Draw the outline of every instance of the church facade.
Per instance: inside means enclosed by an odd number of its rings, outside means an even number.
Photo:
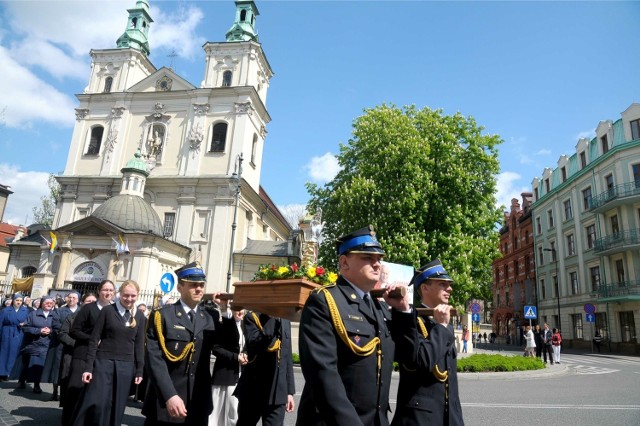
[[[153,23],[147,0],[138,0],[134,8],[129,9],[126,29],[112,49],[92,50],[88,84],[81,94],[64,174],[56,177],[62,188],[52,226],[55,242],[46,233],[34,239],[38,248],[21,249],[19,241],[13,242],[18,254],[12,258],[9,274],[18,279],[26,266],[35,267],[33,292],[45,293],[50,289],[72,289],[108,278],[118,284],[132,278],[146,290],[158,290],[164,274],[194,260],[202,264],[208,276],[207,292],[233,290],[232,282],[250,279],[260,263],[299,261],[303,234],[292,229],[260,184],[261,160],[270,117],[266,107],[266,97],[273,72],[258,40],[255,24],[259,13],[254,1],[237,0],[234,21],[223,42],[207,42],[204,46],[205,72],[201,83],[196,86],[166,67],[156,68],[150,60],[149,28]],[[259,247],[267,253],[253,252],[250,247]]]

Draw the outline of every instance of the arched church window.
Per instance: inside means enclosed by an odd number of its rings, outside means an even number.
[[[258,139],[258,138],[257,134],[254,134],[253,137],[252,147],[251,156],[251,163],[254,164],[255,164],[256,154]]]
[[[247,11],[246,10],[242,10],[240,16],[240,21],[243,22],[246,20],[246,15]]]
[[[91,135],[89,145],[87,152],[87,155],[99,155],[101,143],[104,131],[104,127],[100,126],[94,126],[91,131]]]
[[[146,21],[143,21],[142,26],[144,28],[148,27],[147,26],[147,25]]]
[[[113,77],[108,77],[105,79],[104,92],[105,93],[110,93],[111,91],[113,81]]]
[[[232,80],[232,71],[226,70],[228,71],[224,71],[223,76],[223,80],[222,85],[223,87],[227,87],[231,86]]]
[[[34,267],[32,266],[29,266],[22,268],[21,273],[22,271],[22,278],[26,278],[31,276],[35,274],[37,271],[38,270]]]
[[[137,17],[134,17],[131,22],[132,22],[131,27],[132,28],[136,28],[137,26]]]
[[[210,152],[224,152],[226,143],[227,127],[227,123],[216,123],[213,127]]]

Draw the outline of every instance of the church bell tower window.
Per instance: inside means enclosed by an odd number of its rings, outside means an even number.
[[[100,151],[101,142],[104,131],[104,127],[100,126],[92,127],[91,134],[88,149],[86,155],[98,155]]]
[[[227,123],[216,123],[213,127],[210,152],[224,152],[226,143]]]
[[[105,79],[104,92],[105,93],[110,93],[112,88],[113,78],[114,77],[108,77]]]
[[[223,76],[223,80],[222,85],[223,87],[227,87],[231,86],[232,80],[232,75],[233,75],[231,71],[227,70],[228,71],[224,71]]]

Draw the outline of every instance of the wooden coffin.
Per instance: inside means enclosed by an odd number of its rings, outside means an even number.
[[[238,309],[239,307],[277,317],[288,319],[292,321],[299,321],[302,309],[312,291],[322,285],[303,279],[289,279],[285,280],[262,281],[246,282],[239,282],[234,284],[235,288],[231,305],[233,309]]]

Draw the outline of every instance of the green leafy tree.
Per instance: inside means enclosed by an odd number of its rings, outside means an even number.
[[[492,279],[491,265],[498,252],[498,238],[496,226],[503,216],[496,206],[496,177],[499,171],[497,145],[503,141],[496,135],[484,135],[474,119],[458,114],[447,116],[438,110],[382,105],[368,110],[354,121],[353,134],[347,145],[341,144],[338,160],[341,170],[333,180],[322,186],[306,184],[310,197],[310,210],[321,208],[323,212],[325,242],[321,247],[320,256],[324,265],[335,259],[335,248],[332,243],[338,236],[368,224],[373,224],[390,262],[419,266],[439,257],[455,280],[453,303],[463,304],[470,298],[489,298]]]
[[[50,227],[52,224],[54,214],[58,199],[59,199],[60,187],[53,174],[50,174],[47,182],[50,192],[49,196],[41,196],[41,207],[33,207],[32,211],[33,213],[35,223],[46,225]]]

